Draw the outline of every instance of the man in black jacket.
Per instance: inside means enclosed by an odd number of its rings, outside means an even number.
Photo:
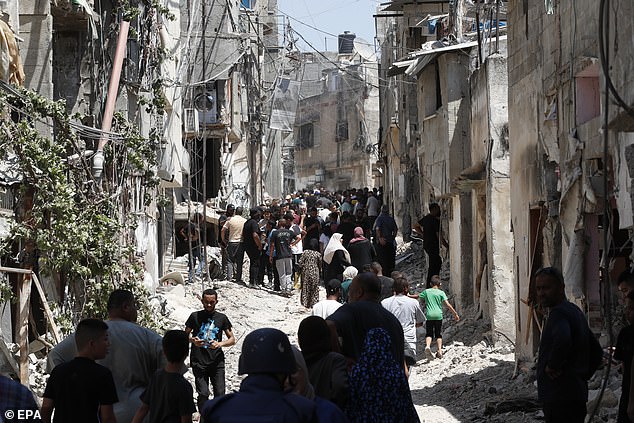
[[[583,312],[575,305],[566,299],[563,276],[558,269],[550,267],[538,270],[534,279],[539,303],[550,311],[542,332],[537,367],[538,398],[542,402],[546,423],[556,422],[583,423],[586,415],[586,404],[588,397],[588,387],[587,380],[592,376],[598,364],[594,357],[601,357],[602,352],[601,347],[589,328]]]

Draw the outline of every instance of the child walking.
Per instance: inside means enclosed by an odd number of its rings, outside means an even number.
[[[437,347],[436,358],[442,358],[442,336],[443,304],[447,306],[454,315],[456,321],[461,320],[458,314],[449,302],[446,293],[440,289],[441,283],[441,279],[437,274],[431,277],[431,288],[426,289],[417,296],[425,301],[426,309],[426,336],[425,341],[426,343],[425,354],[428,359],[434,358],[431,351],[431,343],[434,337],[437,339]],[[415,294],[413,297],[416,298]]]
[[[153,376],[146,391],[140,397],[142,404],[137,411],[131,423],[141,423],[149,412],[149,422],[173,422],[188,423],[192,422],[192,415],[196,410],[193,398],[193,389],[191,385],[181,374],[181,370],[188,355],[189,345],[189,336],[184,330],[171,330],[166,332],[162,340],[163,352],[167,360],[167,364],[164,369],[158,370]]]

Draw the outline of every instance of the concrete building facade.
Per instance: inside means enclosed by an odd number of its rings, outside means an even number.
[[[294,148],[293,158],[295,189],[322,187],[331,190],[344,190],[354,187],[359,188],[375,186],[372,168],[377,159],[377,143],[378,123],[375,117],[378,112],[378,80],[375,59],[364,57],[354,50],[346,53],[302,54],[303,66],[309,70],[301,72],[300,98],[293,130]]]
[[[511,162],[512,224],[515,248],[514,269],[517,298],[517,355],[520,360],[534,357],[539,339],[539,328],[544,318],[535,301],[534,274],[540,267],[555,266],[563,270],[568,298],[576,303],[587,313],[591,328],[598,333],[611,329],[613,323],[606,319],[617,302],[615,281],[621,271],[631,266],[632,203],[631,199],[632,135],[633,70],[631,36],[633,31],[634,9],[631,1],[607,1],[556,2],[545,8],[545,4],[509,2],[509,53],[508,66],[509,100],[509,138]],[[602,48],[599,33],[605,40]],[[607,192],[604,185],[607,177]]]
[[[448,284],[459,309],[476,307],[491,324],[493,338],[499,343],[514,338],[514,316],[510,214],[510,200],[505,36],[489,31],[486,37],[466,30],[479,24],[490,29],[492,21],[487,18],[477,21],[476,9],[450,7],[448,2],[426,2],[394,1],[381,10],[377,19],[385,33],[376,35],[382,45],[381,66],[387,86],[381,91],[381,149],[385,191],[406,241],[413,224],[428,212],[427,204],[438,201],[442,210],[441,224],[443,236],[449,243],[442,253],[445,263],[441,274]]]

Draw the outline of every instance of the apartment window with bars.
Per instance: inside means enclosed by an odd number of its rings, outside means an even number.
[[[4,187],[0,187],[0,209],[3,210],[11,210],[12,212],[14,205],[14,200],[12,191],[9,189]]]

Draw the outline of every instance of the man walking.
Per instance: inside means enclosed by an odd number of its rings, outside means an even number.
[[[201,301],[203,305],[203,310],[192,313],[185,323],[185,331],[193,336],[190,338],[191,346],[190,361],[195,380],[196,391],[198,395],[197,401],[199,412],[203,405],[209,398],[209,383],[211,382],[214,398],[225,395],[225,357],[222,348],[234,345],[236,341],[232,331],[232,326],[226,315],[215,310],[218,300],[218,293],[212,289],[203,290]],[[226,340],[222,340],[223,332],[226,336]]]
[[[436,203],[429,204],[429,213],[413,225],[413,230],[423,237],[423,250],[427,253],[428,259],[427,288],[431,288],[431,278],[435,275],[439,275],[442,265],[442,260],[440,254],[440,241],[443,240],[443,244],[445,244],[440,232],[441,228],[440,217],[441,213],[440,206]]]
[[[249,286],[254,288],[258,284],[259,278],[260,257],[262,250],[262,245],[259,222],[261,213],[259,208],[252,208],[250,211],[250,219],[246,221],[243,227],[243,243],[244,249],[249,258]]]
[[[246,219],[242,217],[243,207],[237,207],[235,213],[224,225],[221,232],[222,238],[228,240],[226,251],[227,251],[227,277],[229,281],[235,278],[235,283],[242,283],[242,270],[244,255],[244,251],[242,241],[242,235],[243,229]]]
[[[137,325],[137,310],[136,301],[133,293],[127,290],[117,289],[110,294],[107,305],[108,315],[107,323],[110,346],[108,355],[98,363],[108,368],[112,372],[119,401],[114,405],[113,410],[117,421],[122,422],[131,421],[136,411],[141,404],[140,396],[148,386],[152,376],[157,370],[166,364],[165,358],[162,352],[162,337],[155,332]],[[48,368],[49,372],[59,364],[73,360],[77,353],[75,334],[71,334],[51,350],[48,355]]]
[[[398,229],[397,225],[394,219],[389,213],[389,207],[387,204],[382,206],[381,213],[377,218],[374,226],[376,233],[376,251],[379,263],[381,264],[384,274],[391,274],[395,267],[396,245],[396,241],[395,239]]]
[[[589,329],[586,318],[580,309],[566,299],[563,276],[558,269],[548,267],[537,271],[535,277],[537,299],[541,306],[549,309],[548,317],[544,326],[540,342],[537,369],[538,398],[542,404],[546,423],[562,422],[581,423],[585,420],[588,395],[588,381],[600,363],[602,356],[601,346]]]
[[[404,275],[394,278],[394,295],[381,301],[381,305],[398,319],[402,326],[405,340],[405,361],[408,367],[413,366],[416,362],[416,351],[417,339],[416,328],[422,326],[424,321],[424,316],[422,310],[418,301],[408,297],[409,283]]]
[[[191,218],[187,225],[181,228],[180,234],[184,240],[188,242],[189,251],[188,256],[189,260],[188,265],[188,282],[192,283],[195,276],[199,277],[204,267],[204,262],[201,255],[201,235],[200,228],[203,218],[202,214],[196,212]],[[198,264],[196,267],[196,260],[198,260]]]
[[[292,282],[292,257],[291,244],[297,237],[294,232],[290,230],[291,223],[285,219],[281,219],[278,223],[279,228],[271,233],[271,238],[269,242],[269,259],[271,263],[275,262],[275,266],[279,275],[281,291],[281,295],[291,297],[293,287]]]

